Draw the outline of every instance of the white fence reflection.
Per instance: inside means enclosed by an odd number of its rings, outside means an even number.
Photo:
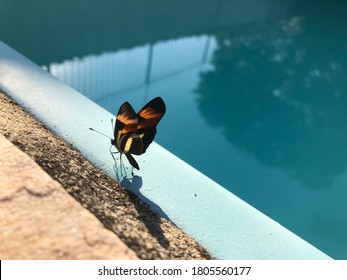
[[[107,52],[100,55],[93,55],[85,57],[81,59],[68,60],[61,63],[51,63],[48,68],[51,74],[55,76],[71,86],[80,92],[94,100],[98,100],[107,96],[145,86],[154,82],[186,71],[192,68],[202,65],[209,60],[215,48],[216,44],[213,37],[204,35],[185,38],[138,47],[131,49],[114,52]]]

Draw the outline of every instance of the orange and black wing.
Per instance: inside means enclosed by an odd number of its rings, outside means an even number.
[[[164,115],[166,111],[166,107],[164,102],[161,97],[156,97],[145,105],[137,114],[138,118],[137,133],[142,140],[142,153],[144,153],[148,147],[152,142],[155,136],[156,132],[156,127],[159,122]]]
[[[156,133],[156,127],[166,111],[166,107],[164,101],[159,96],[149,102],[136,114],[130,103],[126,102],[121,106],[117,115],[114,133],[114,139],[112,142],[120,152],[125,154],[131,165],[135,168],[139,170],[139,166],[135,159],[130,154],[140,155],[144,153],[154,138]]]
[[[116,122],[114,132],[114,143],[116,147],[120,152],[125,154],[130,153],[140,155],[143,149],[142,140],[137,133],[137,127],[139,123],[138,116],[135,112],[131,105],[127,101],[121,105],[116,118]]]
[[[116,119],[116,123],[114,133],[115,140],[116,139],[120,137],[120,135],[125,134],[129,132],[136,132],[138,123],[139,123],[138,118],[136,113],[132,107],[127,101],[120,106]]]

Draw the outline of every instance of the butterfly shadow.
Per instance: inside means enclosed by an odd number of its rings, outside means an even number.
[[[122,178],[121,185],[125,187],[133,204],[141,218],[142,221],[152,236],[157,239],[158,242],[162,247],[167,248],[169,247],[169,242],[165,236],[161,228],[161,221],[160,217],[164,218],[171,222],[169,218],[161,208],[160,206],[156,204],[152,201],[145,197],[140,191],[140,189],[143,183],[142,177],[136,175],[131,178]],[[144,205],[141,201],[146,203]],[[159,215],[155,214],[156,211]],[[151,208],[150,210],[147,205]]]

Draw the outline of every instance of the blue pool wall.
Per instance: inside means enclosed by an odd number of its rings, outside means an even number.
[[[156,143],[152,143],[145,154],[137,158],[141,167],[141,171],[136,171],[134,177],[119,178],[123,186],[137,194],[140,198],[150,204],[152,208],[171,221],[189,235],[193,237],[216,259],[297,259],[332,259],[316,248],[219,185]],[[110,120],[114,116],[81,94],[52,76],[44,70],[5,44],[0,41],[0,89],[12,98],[53,132],[64,139],[83,154],[93,165],[105,171],[111,177],[115,179],[114,162],[109,152],[110,140],[89,130],[91,126],[111,136]]]

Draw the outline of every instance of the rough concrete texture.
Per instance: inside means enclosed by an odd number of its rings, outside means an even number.
[[[0,136],[0,227],[0,259],[137,259],[136,254],[125,245],[118,237],[108,230],[88,211],[79,204],[55,181],[32,160],[1,135]]]
[[[102,171],[94,167],[83,157],[63,140],[50,132],[41,124],[5,95],[0,92],[0,133],[36,162],[45,171],[64,188],[71,196],[98,218],[103,225],[112,231],[141,259],[210,259],[208,253],[192,238],[188,236],[168,221],[160,217],[132,193],[127,191]],[[0,251],[13,246],[29,246],[36,247],[38,251],[51,250],[44,247],[59,248],[58,244],[68,237],[68,230],[72,231],[77,228],[83,229],[90,228],[83,219],[88,219],[85,214],[74,212],[76,224],[71,223],[63,225],[61,218],[74,214],[65,208],[67,203],[63,197],[61,199],[51,198],[52,187],[43,183],[38,190],[34,188],[35,182],[30,187],[18,183],[17,188],[2,193],[0,204],[12,200],[17,204],[26,203],[30,210],[38,212],[38,218],[42,219],[50,214],[50,227],[42,227],[45,223],[41,222],[35,225],[24,219],[25,224],[21,228],[3,231],[3,227],[1,223],[1,238],[5,238],[9,244],[5,246],[3,240],[0,241]],[[100,247],[100,254],[90,255],[90,259],[99,257],[104,258],[111,255],[100,256],[106,247],[112,248],[113,240],[100,242],[99,235],[85,234],[83,238],[89,243]],[[1,215],[14,222],[20,215],[19,211],[7,206],[1,206]],[[68,255],[65,247],[55,253],[62,258],[89,258],[79,249],[75,247],[76,255]],[[23,171],[19,168],[13,170],[9,179],[0,178],[1,185],[10,184],[5,180],[17,180],[13,176]],[[19,231],[20,236],[28,238],[26,242],[15,244],[14,231]],[[54,209],[66,209],[61,213],[44,211],[40,210],[43,206]],[[67,231],[53,239],[53,235],[59,227],[63,227]],[[45,238],[50,239],[53,245],[47,245]],[[31,179],[36,180],[36,176],[32,175]],[[63,205],[53,206],[56,202]],[[41,255],[44,260],[47,255]],[[19,162],[19,167],[24,168]],[[60,192],[56,194],[62,196]]]

